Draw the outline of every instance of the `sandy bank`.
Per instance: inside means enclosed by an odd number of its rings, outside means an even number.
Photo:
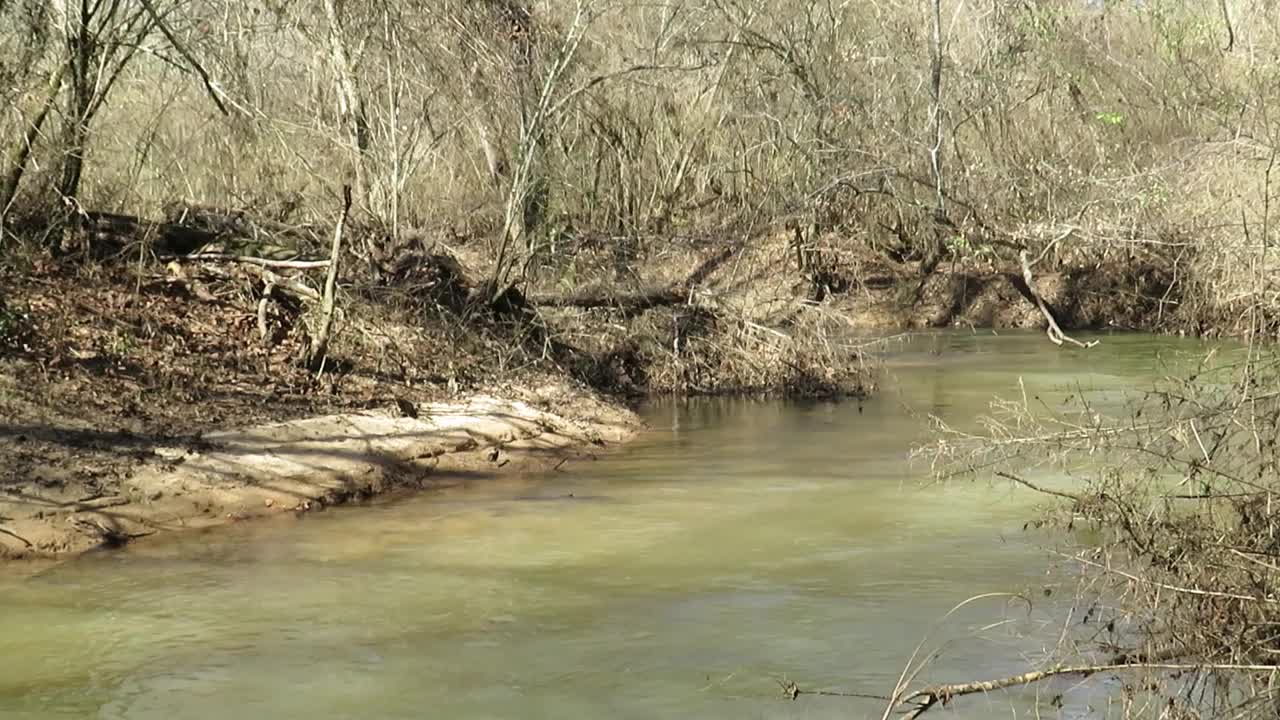
[[[478,394],[458,401],[400,405],[394,410],[336,414],[207,433],[179,444],[158,445],[141,451],[146,457],[103,492],[78,482],[30,483],[0,495],[0,558],[64,556],[168,532],[204,528],[285,512],[306,512],[400,488],[426,488],[508,472],[571,467],[575,459],[587,458],[632,436],[639,423],[632,413],[590,397],[566,395],[562,389],[547,389],[520,401]]]

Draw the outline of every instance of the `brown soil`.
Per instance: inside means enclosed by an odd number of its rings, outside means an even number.
[[[438,323],[424,329],[379,325],[387,335],[369,343],[380,352],[348,350],[319,381],[297,362],[303,347],[296,309],[282,303],[272,313],[272,343],[260,341],[254,303],[238,295],[249,282],[232,269],[203,274],[172,268],[100,264],[82,265],[47,262],[0,273],[0,557],[57,556],[180,528],[203,527],[270,513],[306,511],[404,485],[426,487],[453,479],[555,465],[623,440],[638,424],[633,414],[552,373],[507,371],[500,387],[485,381],[492,362],[483,338],[466,341]],[[348,321],[347,335],[360,335],[359,317]],[[283,465],[272,460],[291,456],[299,462]],[[416,355],[416,362],[395,362],[402,355]]]

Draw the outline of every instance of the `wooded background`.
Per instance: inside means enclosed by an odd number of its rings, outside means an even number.
[[[607,239],[626,257],[651,240],[679,233],[751,234],[791,222],[931,268],[942,258],[1040,248],[1065,235],[1056,252],[1110,257],[1157,251],[1199,289],[1186,298],[1219,317],[1270,306],[1271,175],[1280,141],[1274,108],[1280,89],[1280,15],[1273,0],[1086,2],[1078,0],[857,0],[708,0],[643,3],[626,0],[321,0],[232,2],[225,0],[0,0],[0,200],[7,236],[62,213],[101,211],[160,217],[175,204],[243,208],[283,223],[336,218],[343,184],[355,186],[354,215],[391,240],[411,231],[484,244],[498,284],[512,284],[588,234]]]

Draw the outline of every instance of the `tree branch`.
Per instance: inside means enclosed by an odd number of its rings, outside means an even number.
[[[916,706],[906,714],[908,718],[917,718],[940,702],[945,706],[954,698],[972,694],[983,693],[1036,683],[1051,678],[1066,675],[1080,675],[1086,677],[1097,673],[1127,670],[1158,670],[1179,671],[1211,669],[1215,670],[1257,672],[1280,672],[1280,665],[1224,664],[1206,663],[1200,664],[1151,661],[1143,662],[1069,666],[1056,666],[1051,668],[993,680],[939,685],[915,691],[896,701],[894,707],[911,703]]]
[[[231,115],[219,97],[209,74],[204,68],[175,36],[164,22],[150,0],[140,0],[141,4],[151,17],[155,24],[171,45],[191,66],[199,76],[209,96],[224,116]]]
[[[1032,267],[1035,263],[1029,260],[1028,253],[1024,250],[1019,253],[1024,281],[1033,301],[1047,321],[1047,327],[1046,331],[1050,341],[1061,346],[1065,341],[1082,348],[1090,348],[1095,346],[1100,342],[1096,340],[1085,343],[1068,336],[1062,331],[1047,305],[1035,290]],[[1043,252],[1036,262],[1044,256]]]

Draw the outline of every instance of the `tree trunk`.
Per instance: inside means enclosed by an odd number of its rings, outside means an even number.
[[[354,154],[353,167],[356,194],[361,198],[367,197],[367,177],[366,166],[370,132],[366,107],[356,79],[341,22],[342,10],[339,0],[324,0],[323,5],[328,27],[329,52],[339,96],[340,114]]]
[[[5,218],[17,196],[18,190],[29,160],[31,152],[51,109],[56,102],[66,68],[66,63],[61,63],[51,72],[45,97],[40,108],[35,116],[30,122],[22,138],[18,140],[7,154],[10,159],[5,163],[8,169],[0,189],[0,223]]]
[[[66,13],[63,25],[67,50],[66,68],[70,75],[66,109],[64,116],[62,141],[64,146],[64,152],[57,190],[61,198],[76,198],[82,177],[84,160],[88,138],[88,116],[94,93],[91,75],[91,63],[94,39],[91,35],[87,6],[82,5],[79,11]]]
[[[941,0],[931,0],[930,85],[930,128],[932,143],[929,149],[929,162],[934,183],[935,201],[933,212],[934,226],[921,266],[921,274],[926,277],[932,273],[943,258],[944,241],[942,225],[948,225],[945,203],[942,153],[943,145],[943,98],[942,94],[943,48],[941,13]]]

